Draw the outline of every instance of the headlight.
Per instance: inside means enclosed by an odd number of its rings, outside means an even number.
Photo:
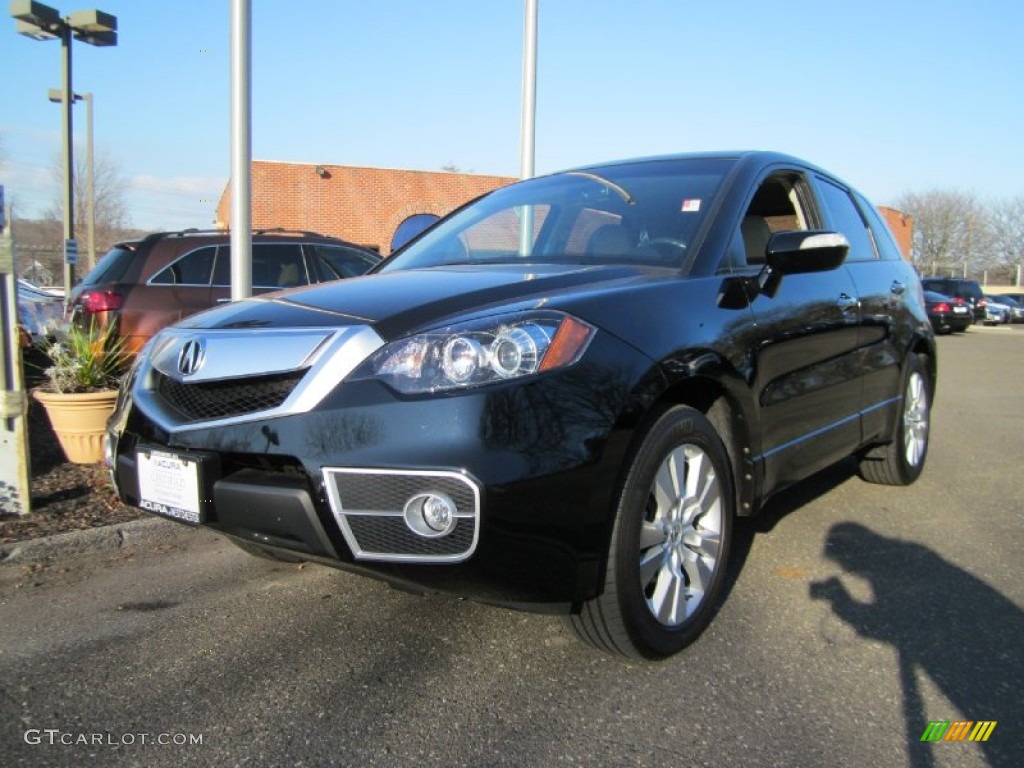
[[[595,331],[592,326],[568,315],[548,312],[541,314],[516,315],[453,326],[395,341],[378,351],[368,362],[369,371],[365,367],[361,373],[383,380],[402,393],[415,394],[473,387],[549,371],[575,363],[582,355]]]

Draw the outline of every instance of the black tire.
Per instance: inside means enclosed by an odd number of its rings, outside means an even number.
[[[893,441],[887,445],[875,448],[859,460],[859,473],[862,478],[871,483],[902,486],[911,484],[921,475],[927,456],[930,432],[931,386],[926,364],[927,358],[921,355],[911,354],[908,358],[905,370],[899,416]]]
[[[661,659],[676,653],[700,636],[714,614],[725,577],[734,515],[734,487],[727,450],[710,422],[700,411],[679,405],[667,411],[654,423],[633,455],[629,469],[619,493],[603,594],[584,603],[580,612],[567,617],[567,624],[582,640],[602,650],[636,659]]]
[[[229,541],[242,550],[250,555],[264,559],[287,563],[299,564],[306,561],[299,556],[282,555],[267,550],[255,544],[236,539],[232,537],[228,537]]]

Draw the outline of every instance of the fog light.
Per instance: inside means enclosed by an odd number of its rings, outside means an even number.
[[[431,492],[416,495],[407,502],[404,509],[404,516],[407,526],[415,533],[426,538],[435,538],[447,535],[454,529],[456,522],[456,506],[452,499],[444,494]]]

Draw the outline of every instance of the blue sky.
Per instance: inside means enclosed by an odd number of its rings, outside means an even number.
[[[709,149],[772,148],[804,157],[839,174],[879,204],[892,203],[902,192],[941,188],[975,193],[982,201],[1024,195],[1024,4],[995,0],[966,3],[943,0],[842,3],[807,0],[687,2],[683,0],[540,0],[536,166],[538,174],[584,163],[634,156]],[[477,173],[518,175],[524,0],[303,0],[253,0],[252,146],[254,159],[436,170],[449,163]],[[119,17],[120,43],[113,49],[74,44],[74,90],[94,93],[97,150],[113,156],[131,183],[126,195],[133,224],[144,229],[210,225],[229,172],[229,0],[98,0],[95,6]],[[6,13],[0,20],[0,125],[7,161],[0,177],[20,216],[38,216],[58,195],[49,168],[60,148],[60,113],[45,92],[60,85],[59,44],[20,37]],[[85,112],[77,106],[76,135],[84,140]],[[49,1],[64,13],[81,8]]]

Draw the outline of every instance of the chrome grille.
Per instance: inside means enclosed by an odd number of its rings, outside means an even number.
[[[209,382],[187,383],[181,382],[157,372],[156,390],[160,398],[188,421],[207,421],[254,413],[279,407],[287,398],[305,374],[305,369],[292,372],[242,380],[233,379]]]
[[[435,557],[461,554],[472,546],[475,526],[473,520],[460,520],[451,534],[439,539],[426,539],[416,535],[409,529],[402,517],[378,515],[350,515],[347,520],[353,535],[360,545],[364,552],[387,553],[400,553],[411,556]]]
[[[324,468],[324,477],[331,508],[347,544],[357,559],[399,562],[431,563],[460,562],[469,557],[477,546],[480,521],[480,490],[474,480],[463,473],[451,471]],[[406,504],[415,496],[426,493],[445,494],[455,505],[456,526],[447,535],[427,538],[413,531],[405,519]]]

